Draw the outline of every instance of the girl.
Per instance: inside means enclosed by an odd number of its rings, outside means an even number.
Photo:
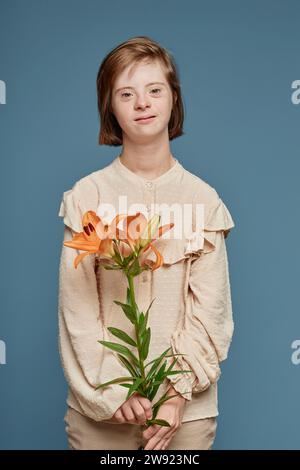
[[[122,151],[109,165],[82,178],[69,190],[63,193],[59,214],[64,220],[64,241],[71,240],[74,232],[82,232],[82,215],[89,210],[94,210],[100,217],[113,207],[116,213],[136,213],[141,207],[148,219],[157,211],[157,205],[170,209],[175,222],[174,227],[183,226],[185,234],[168,239],[157,239],[154,246],[162,252],[164,261],[160,269],[145,271],[134,279],[137,305],[145,312],[154,297],[148,320],[152,335],[148,360],[158,357],[170,345],[173,353],[180,353],[175,369],[192,371],[170,376],[159,389],[155,401],[166,391],[177,396],[163,403],[156,417],[169,421],[170,427],[155,425],[145,428],[146,419],[151,418],[151,402],[137,393],[126,400],[128,390],[116,384],[95,391],[95,385],[126,375],[126,371],[114,352],[99,344],[98,340],[112,340],[107,326],[114,326],[126,331],[132,336],[131,324],[114,300],[124,302],[126,295],[126,278],[121,272],[103,269],[97,255],[86,256],[75,270],[73,263],[77,251],[63,245],[60,265],[59,288],[59,346],[62,363],[69,386],[65,419],[69,445],[72,449],[136,449],[140,447],[149,450],[211,449],[215,438],[218,412],[217,395],[217,382],[220,375],[220,362],[226,359],[234,329],[225,239],[234,223],[227,208],[215,189],[202,179],[186,170],[170,150],[170,141],[183,134],[183,108],[180,86],[174,61],[169,52],[149,37],[134,37],[121,44],[109,53],[100,66],[97,78],[98,105],[101,122],[99,143],[114,146],[122,146]],[[204,216],[199,227],[199,214]]]

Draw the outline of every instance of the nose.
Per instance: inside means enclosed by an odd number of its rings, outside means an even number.
[[[144,109],[150,106],[150,98],[145,94],[141,93],[136,95],[135,105],[135,109]]]

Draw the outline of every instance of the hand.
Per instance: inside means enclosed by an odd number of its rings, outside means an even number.
[[[136,392],[126,401],[121,405],[110,419],[104,422],[120,424],[128,423],[140,425],[144,425],[148,419],[152,419],[152,404],[150,400],[142,396]]]
[[[185,406],[186,400],[181,394],[164,402],[159,409],[156,418],[166,420],[170,425],[170,427],[162,426],[155,424],[148,427],[143,433],[143,437],[148,440],[144,450],[162,450],[166,449],[175,434],[181,425],[182,418]],[[179,393],[171,386],[168,390],[168,396]]]

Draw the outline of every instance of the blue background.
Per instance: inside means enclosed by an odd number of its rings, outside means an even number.
[[[79,178],[106,165],[119,154],[120,147],[98,146],[98,119],[96,103],[96,74],[103,57],[116,45],[133,36],[146,35],[161,43],[174,55],[179,71],[186,115],[184,129],[185,135],[171,143],[172,152],[185,167],[215,187],[228,207],[236,224],[227,240],[231,277],[235,330],[228,360],[222,363],[222,376],[219,382],[219,418],[215,449],[299,449],[299,366],[293,365],[291,343],[300,337],[299,318],[299,131],[300,107],[291,102],[291,83],[299,78],[300,3],[296,1],[151,1],[68,1],[2,1],[0,5],[0,79],[6,82],[6,104],[0,106],[1,200],[1,300],[0,338],[7,344],[7,363],[0,366],[1,393],[0,412],[0,448],[5,449],[66,449],[67,445],[63,420],[67,387],[60,363],[57,340],[57,307],[58,267],[64,223],[57,215],[61,197]]]

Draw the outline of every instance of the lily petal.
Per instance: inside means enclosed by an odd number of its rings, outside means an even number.
[[[174,223],[168,223],[170,224],[166,224],[163,226],[159,227],[156,233],[152,239],[152,241],[153,241],[160,237],[169,230],[170,230],[174,227]]]
[[[139,239],[144,231],[147,225],[147,220],[143,213],[138,212],[135,216],[129,216],[126,222],[127,222],[128,226],[127,227],[127,234],[130,239],[135,240]]]
[[[76,256],[76,258],[74,260],[74,266],[77,270],[78,265],[82,260],[82,259],[86,257],[86,256],[91,254],[91,252],[86,252],[82,253]]]
[[[68,247],[80,250],[90,251],[89,252],[96,250],[100,246],[101,240],[97,237],[96,239],[94,236],[90,236],[86,233],[80,232],[81,233],[76,233],[70,241],[65,241],[63,244]]]
[[[146,265],[150,266],[151,270],[153,271],[159,268],[163,263],[164,262],[162,254],[159,251],[152,243],[149,243],[149,245],[147,249],[150,247],[154,252],[156,256],[156,261],[154,262],[151,260],[147,259],[147,255],[143,252],[142,260],[141,262],[142,266]]]

